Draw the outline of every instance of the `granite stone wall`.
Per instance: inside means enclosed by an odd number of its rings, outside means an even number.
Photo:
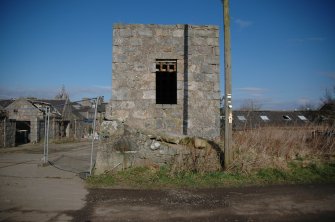
[[[10,120],[6,117],[4,117],[0,116],[0,148],[9,147],[14,147],[15,145],[15,138],[16,122],[12,120]]]
[[[219,33],[217,26],[171,25],[127,25],[115,24],[113,28],[112,90],[112,97],[107,109],[106,119],[119,119],[134,127],[156,129],[165,132],[210,138],[219,136],[220,130],[219,108],[220,104]],[[175,60],[177,65],[177,104],[156,104],[156,66],[157,60]]]

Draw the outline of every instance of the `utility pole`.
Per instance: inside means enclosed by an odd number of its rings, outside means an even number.
[[[223,4],[224,26],[224,61],[225,83],[225,95],[224,99],[225,113],[225,126],[224,133],[225,131],[224,140],[224,169],[227,170],[232,162],[233,157],[232,152],[232,97],[231,74],[231,52],[230,31],[230,27],[229,4],[229,0],[222,0]]]

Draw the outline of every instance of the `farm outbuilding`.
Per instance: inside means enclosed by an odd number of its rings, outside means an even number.
[[[82,138],[82,133],[81,126],[83,117],[75,112],[70,103],[69,100],[42,100],[21,98],[14,101],[8,105],[5,109],[8,113],[8,119],[15,121],[16,125],[15,145],[39,142],[44,138],[45,130],[45,124],[46,108],[50,109],[49,135],[50,139],[58,140],[65,137],[72,138]]]
[[[219,31],[217,26],[206,25],[202,26],[190,25],[128,25],[116,24],[113,28],[113,52],[112,75],[112,97],[106,115],[107,120],[117,119],[125,122],[132,127],[152,129],[170,133],[204,137],[205,138],[214,138],[220,136],[220,104]]]

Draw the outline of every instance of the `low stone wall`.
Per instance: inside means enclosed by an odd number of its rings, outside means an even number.
[[[157,167],[164,166],[169,166],[174,171],[190,170],[204,172],[212,172],[221,170],[221,163],[223,159],[222,151],[218,145],[211,141],[200,138],[189,137],[178,135],[166,134],[133,128],[117,120],[104,121],[101,126],[100,136],[101,140],[99,145],[94,173],[98,175],[110,171],[119,171],[130,167],[143,166]]]

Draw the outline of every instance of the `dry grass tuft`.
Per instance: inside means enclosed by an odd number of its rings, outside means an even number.
[[[288,169],[288,164],[295,160],[302,160],[307,163],[333,160],[335,156],[335,135],[329,136],[321,134],[315,134],[315,132],[324,132],[330,129],[320,127],[316,128],[307,127],[305,128],[260,128],[255,130],[234,132],[233,137],[234,142],[233,146],[234,154],[234,161],[229,171],[249,174],[250,172],[264,168]]]

